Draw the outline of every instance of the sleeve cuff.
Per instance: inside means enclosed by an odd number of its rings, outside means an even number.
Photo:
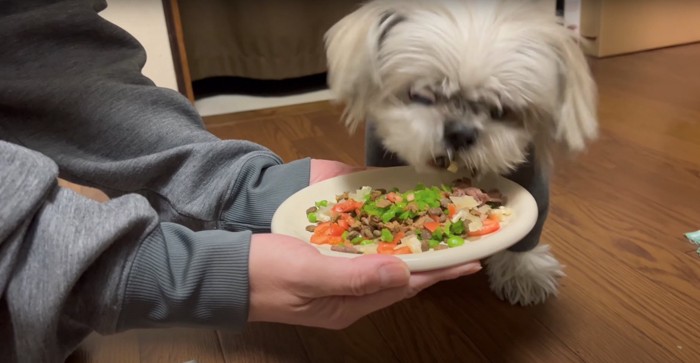
[[[184,326],[224,328],[228,330],[241,330],[248,320],[249,288],[248,263],[251,232],[230,232],[217,230],[194,232],[180,225],[164,222],[160,228],[155,230],[142,244],[137,253],[128,277],[125,295],[118,326],[119,331],[138,328]]]

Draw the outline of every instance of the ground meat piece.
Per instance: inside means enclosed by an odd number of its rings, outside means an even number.
[[[490,201],[489,195],[484,192],[480,189],[475,187],[468,187],[466,188],[455,188],[453,194],[455,196],[463,196],[467,195],[473,197],[480,204]]]
[[[373,237],[380,237],[381,235],[381,230],[377,229],[373,230],[372,233]]]
[[[448,198],[442,198],[440,201],[442,209],[443,208],[448,208],[448,205],[451,204],[451,200]]]
[[[407,204],[406,209],[411,212],[414,213],[416,213],[419,209],[419,208],[416,202],[411,202]]]
[[[318,210],[317,207],[313,206],[309,208],[306,211],[307,214],[316,212]]]
[[[355,219],[354,219],[349,223],[350,227],[351,228],[356,229],[362,226],[361,222]]]
[[[387,222],[382,225],[381,228],[386,228],[391,230],[395,228],[398,223],[399,222],[393,221],[389,221],[391,222]]]
[[[423,230],[422,229],[420,238],[427,241],[428,239],[429,241],[432,236],[431,232],[427,230]]]
[[[388,207],[393,204],[392,202],[386,199],[381,199],[376,202],[376,206],[380,208],[384,208]]]
[[[342,245],[335,245],[331,247],[332,252],[333,251],[349,253],[357,254],[361,254],[363,253],[353,247]]]
[[[363,226],[361,232],[362,236],[366,238],[370,238],[370,239],[374,237],[371,228],[368,226]]]
[[[428,215],[434,216],[438,216],[443,215],[443,211],[441,208],[437,208],[438,207],[434,208],[430,208],[428,211]]]
[[[503,204],[505,203],[505,197],[500,191],[496,190],[492,190],[487,193],[488,197],[489,195],[489,201],[487,202],[491,202]]]
[[[309,225],[305,227],[306,231],[310,232],[314,232],[316,227],[316,225]]]
[[[424,252],[428,251],[430,247],[429,248],[429,244],[428,240],[422,240],[421,243],[421,251]]]
[[[348,234],[347,238],[348,240],[352,240],[360,236],[360,234],[359,232],[355,230],[351,230]]]
[[[420,217],[412,224],[417,227],[422,228],[425,223],[427,222],[434,221],[429,217],[424,215]]]
[[[443,244],[440,244],[435,247],[435,250],[442,250],[450,248],[448,246]]]

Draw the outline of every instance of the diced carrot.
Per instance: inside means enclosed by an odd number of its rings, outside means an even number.
[[[313,234],[310,239],[310,242],[316,244],[326,244],[330,238],[330,236],[321,234]]]
[[[332,223],[330,227],[329,235],[334,236],[340,236],[346,231],[342,227],[337,224],[339,223]]]
[[[339,236],[330,236],[327,242],[327,243],[331,245],[335,245],[342,244],[343,242],[343,238]]]
[[[316,226],[315,230],[310,239],[310,242],[317,244],[340,244],[343,240],[341,236],[346,231],[338,223],[324,222]]]
[[[448,216],[451,218],[456,214],[457,210],[456,211],[456,206],[454,204],[450,203],[449,205],[448,203]]]
[[[440,223],[436,221],[432,222],[427,222],[422,225],[432,233],[435,232],[436,229],[440,227]]]
[[[406,234],[402,231],[398,231],[394,236],[394,238],[392,242],[394,244],[398,244],[400,241],[405,235]]]
[[[396,249],[394,249],[393,252],[394,255],[405,254],[411,254],[412,252],[410,248],[410,247],[407,246]]]
[[[345,230],[348,230],[353,222],[353,218],[347,213],[341,213],[338,220],[337,221],[338,225]]]
[[[396,244],[392,243],[379,243],[377,250],[377,253],[382,254],[392,255],[405,254],[412,254],[411,248],[407,246],[399,248],[396,248]]]
[[[349,224],[352,224],[354,222],[354,218],[348,213],[344,213],[341,217],[342,218]]]
[[[336,212],[345,213],[358,209],[362,206],[363,203],[351,199],[340,202],[332,207],[332,211]]]
[[[331,222],[321,222],[323,223],[319,223],[314,230],[314,234],[325,234],[330,228]]]
[[[468,234],[470,236],[482,236],[487,234],[492,233],[500,229],[500,224],[498,220],[495,220],[491,218],[487,218],[487,219],[483,221],[483,225],[482,228],[476,231],[469,231]]]
[[[394,192],[391,192],[386,195],[386,199],[392,202],[392,203],[396,203],[401,202],[403,198],[398,194]]]
[[[390,254],[388,255],[394,254],[394,247],[396,247],[396,245],[392,243],[384,243],[380,242],[378,245],[377,249],[377,253],[382,254]]]

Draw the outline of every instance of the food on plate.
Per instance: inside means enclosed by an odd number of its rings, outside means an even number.
[[[472,185],[470,179],[462,178],[454,181],[449,185],[427,187],[421,184],[410,190],[400,191],[396,188],[389,190],[364,186],[357,190],[336,196],[335,201],[320,200],[306,210],[306,217],[311,224],[305,228],[311,233],[310,242],[322,246],[328,246],[335,251],[359,254],[413,254],[458,247],[472,240],[498,231],[512,217],[512,212],[506,205],[505,197],[497,190],[486,191]]]

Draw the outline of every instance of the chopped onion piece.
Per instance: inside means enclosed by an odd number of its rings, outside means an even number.
[[[365,197],[371,193],[373,189],[369,186],[363,186],[362,188],[355,191],[356,192],[350,193],[349,192],[348,197],[353,200],[363,202],[365,201]]]
[[[476,201],[476,199],[471,196],[466,195],[464,196],[450,196],[450,200],[454,203],[457,210],[464,209],[471,209],[476,207],[480,204]]]
[[[401,239],[401,243],[395,248],[401,248],[399,247],[407,246],[411,249],[412,253],[422,253],[421,242],[417,237],[416,235],[412,234],[410,235],[405,237]]]

